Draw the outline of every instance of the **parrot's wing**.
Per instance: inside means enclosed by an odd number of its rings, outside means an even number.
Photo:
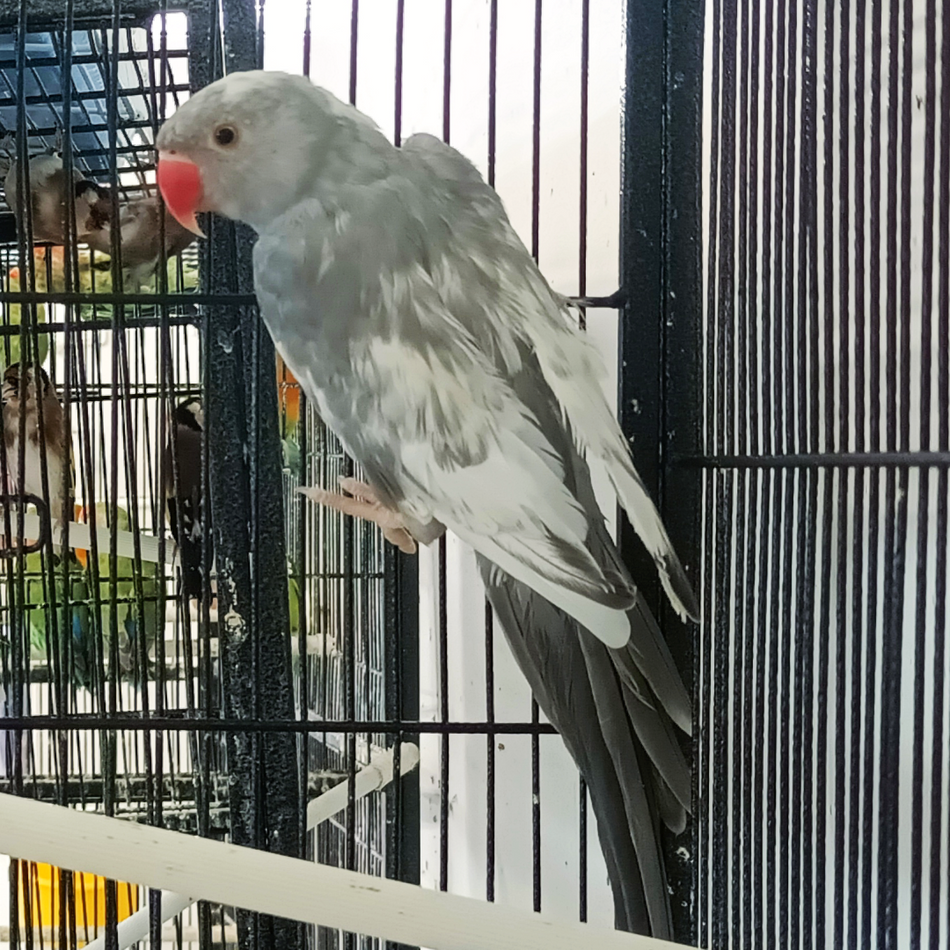
[[[371,220],[351,215],[332,231],[332,246],[323,249],[326,232],[303,208],[294,211],[298,230],[272,238],[263,234],[255,249],[255,284],[263,316],[283,357],[324,420],[366,472],[380,499],[423,525],[435,518],[512,576],[536,590],[611,645],[623,645],[630,637],[625,611],[635,599],[628,576],[610,563],[599,564],[584,545],[589,529],[586,513],[564,484],[562,466],[536,421],[507,382],[520,358],[517,347],[498,332],[495,341],[509,350],[502,357],[490,340],[478,339],[445,303],[447,283],[455,287],[454,260],[436,260],[437,243],[429,247],[427,202],[394,187],[375,206]],[[385,214],[399,240],[379,233],[378,218]]]
[[[632,605],[634,593],[625,572],[598,563],[584,545],[589,529],[586,513],[564,484],[563,470],[534,418],[517,400],[509,385],[485,365],[474,348],[465,356],[447,354],[441,347],[423,351],[410,343],[370,339],[353,367],[362,379],[361,394],[374,393],[373,399],[361,399],[358,414],[347,422],[322,400],[306,366],[292,369],[323,415],[384,497],[420,523],[438,520],[503,570],[528,585],[615,647],[627,643],[630,629],[623,611]],[[413,297],[424,296],[422,279]]]
[[[560,732],[588,786],[614,895],[616,926],[670,939],[673,933],[657,816],[676,834],[684,829],[691,791],[689,764],[683,756],[674,722],[689,733],[691,726],[690,700],[665,641],[641,595],[627,614],[631,629],[630,642],[621,649],[608,649],[561,611],[555,610],[534,592],[480,559],[479,565],[488,596],[518,662],[544,712]],[[587,512],[590,531],[586,544],[600,564],[620,561],[594,497],[589,472],[532,355],[524,355],[524,368],[512,381],[515,390],[537,418],[563,463],[565,483]]]
[[[560,298],[554,294],[509,222],[500,199],[463,155],[431,135],[419,134],[408,139],[402,151],[445,188],[451,215],[444,215],[438,244],[447,248],[444,256],[458,272],[455,284],[446,283],[445,289],[458,299],[445,302],[478,338],[492,343],[503,357],[511,348],[513,339],[526,341],[536,353],[542,373],[580,442],[605,463],[609,476],[630,521],[654,559],[664,587],[674,607],[683,616],[698,618],[699,609],[692,589],[655,506],[635,467],[625,438],[600,388],[604,366],[595,348],[571,321]],[[470,297],[481,286],[500,290],[480,308]]]

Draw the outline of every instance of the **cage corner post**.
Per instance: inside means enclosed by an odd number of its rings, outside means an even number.
[[[291,668],[287,574],[274,348],[250,299],[246,305],[208,305],[205,316],[211,505],[218,576],[219,614],[222,618],[223,702],[226,717],[256,723],[289,721],[295,717]],[[227,741],[232,842],[298,857],[304,857],[304,790],[300,785],[297,735],[286,728],[255,732],[229,731]],[[259,67],[257,11],[255,0],[190,0],[188,9],[192,48],[207,50],[207,56],[194,58],[190,80],[195,91],[222,75],[222,56],[229,72]],[[210,293],[251,295],[251,235],[247,228],[213,220],[202,257],[203,289]],[[238,931],[241,950],[292,950],[305,946],[304,925],[238,910]],[[228,638],[230,625],[238,626],[243,636]]]
[[[622,297],[619,334],[618,412],[623,431],[635,450],[638,470],[659,505],[669,533],[696,588],[701,533],[701,484],[699,470],[682,463],[700,450],[701,244],[701,98],[705,3],[701,0],[682,3],[627,0],[625,7],[625,94],[622,123],[620,276]],[[621,520],[621,551],[656,612],[674,657],[688,687],[694,677],[695,627],[682,624],[661,598],[652,563],[628,522]],[[664,835],[664,847],[676,941],[695,944],[694,898],[696,878],[694,821],[681,836]]]

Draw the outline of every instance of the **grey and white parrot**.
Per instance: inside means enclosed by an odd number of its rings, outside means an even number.
[[[355,497],[323,494],[338,509],[370,517],[394,533],[428,544],[447,527],[474,548],[493,608],[543,711],[557,727],[588,784],[614,892],[617,926],[669,938],[673,930],[659,836],[660,822],[681,831],[690,802],[690,775],[676,729],[691,731],[690,700],[655,621],[620,557],[594,499],[585,454],[603,462],[619,500],[656,563],[664,589],[680,616],[698,617],[694,594],[599,385],[604,368],[594,347],[576,327],[509,223],[499,198],[464,156],[430,135],[416,134],[395,148],[368,118],[301,76],[255,71],[232,74],[199,92],[167,121],[158,137],[158,182],[168,207],[183,225],[197,231],[196,211],[212,211],[249,224],[259,233],[254,252],[255,286],[264,320],[281,355],[322,417],[366,474],[368,485],[346,484]]]

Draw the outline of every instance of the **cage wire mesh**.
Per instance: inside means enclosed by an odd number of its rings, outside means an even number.
[[[134,208],[155,194],[153,138],[164,117],[221,68],[219,5],[192,4],[189,12],[75,3],[60,11],[7,4],[0,14],[0,115],[7,154],[7,213],[1,221],[4,367],[41,363],[48,375],[54,402],[40,398],[38,482],[19,485],[7,396],[45,382],[23,369],[5,390],[7,504],[2,629],[3,790],[188,832],[259,844],[283,821],[285,850],[299,854],[307,804],[349,777],[350,795],[319,819],[306,851],[324,861],[376,873],[411,875],[412,849],[400,860],[397,814],[412,820],[411,793],[355,795],[355,773],[388,749],[396,774],[408,768],[415,745],[401,743],[401,732],[356,731],[352,723],[402,718],[399,701],[395,639],[402,628],[396,561],[370,530],[328,512],[313,513],[295,490],[299,484],[332,484],[353,466],[302,400],[296,382],[253,330],[244,334],[248,349],[224,369],[207,358],[207,333],[251,313],[252,295],[224,286],[238,268],[251,272],[232,234],[212,231],[208,248],[170,248],[167,217],[148,247],[157,264],[136,259]],[[116,922],[136,912],[162,946],[313,945],[316,935],[203,904],[170,917],[139,887],[15,860],[10,867],[10,910],[0,943],[76,946],[114,936]],[[245,432],[263,424],[253,400],[267,388],[242,372],[265,365],[280,411],[264,424],[282,463],[272,484],[240,512],[240,493],[216,495],[258,532],[251,541],[224,518],[199,517],[195,539],[203,566],[194,590],[187,580],[185,503],[200,497],[204,516],[215,513],[208,457],[241,457],[246,439],[235,426],[220,425],[210,452],[205,420],[215,412],[215,372],[244,383]],[[277,555],[257,575],[283,601],[289,642],[278,611],[269,615],[241,577],[223,580],[243,595],[254,650],[283,659],[257,628],[281,641],[293,670],[294,695],[277,714],[281,686],[254,652],[229,660],[219,637],[217,587],[223,575],[213,569],[212,519],[227,552],[257,545]],[[295,711],[300,720],[336,720],[350,731],[283,732],[294,758],[268,740],[194,727],[198,719],[288,721]],[[72,467],[66,536],[93,524],[89,546],[63,555],[58,522],[60,480],[53,461],[55,412],[63,412]],[[252,8],[226,3],[232,27],[227,40],[254,64],[258,48],[257,24],[234,15]],[[52,159],[62,180],[80,182],[62,220],[41,201]],[[16,521],[29,499],[41,502],[26,514],[46,523],[46,543],[34,553]],[[120,242],[90,232],[82,199],[120,223]],[[281,497],[287,498],[276,524],[281,544],[268,543],[261,506]],[[181,435],[180,406],[198,423],[200,453]],[[189,48],[203,35],[210,51],[190,73]],[[411,628],[398,642],[402,654],[414,656]],[[175,500],[182,532],[167,536]],[[336,945],[341,936],[326,932],[318,945]],[[250,472],[263,479],[267,473],[252,460]],[[278,802],[265,818],[264,798]],[[251,475],[243,471],[245,500]]]
[[[114,213],[154,191],[153,139],[164,116],[227,68],[296,68],[367,111],[397,143],[414,130],[437,132],[469,154],[504,197],[513,221],[559,291],[604,296],[586,315],[589,332],[620,361],[618,413],[687,562],[702,556],[705,619],[698,635],[667,622],[675,657],[696,679],[695,823],[686,838],[666,842],[678,935],[704,946],[949,946],[946,615],[948,411],[948,24],[934,0],[858,4],[718,2],[705,4],[595,3],[355,2],[188,2],[186,12],[74,1],[64,7],[0,5],[0,123],[13,137],[9,160],[54,150]],[[583,783],[522,681],[482,599],[469,553],[449,538],[411,564],[384,545],[374,529],[312,506],[295,492],[300,485],[332,487],[353,465],[307,404],[258,325],[249,280],[249,242],[243,229],[212,221],[209,242],[162,259],[152,274],[120,266],[114,242],[68,252],[23,237],[38,209],[0,218],[4,366],[40,359],[62,404],[75,470],[71,531],[96,523],[88,549],[56,552],[53,504],[42,551],[7,551],[2,565],[3,785],[15,793],[259,846],[273,839],[285,853],[582,919],[611,920],[609,891]],[[8,942],[79,946],[139,907],[162,945],[377,947],[380,941],[324,929],[314,931],[202,904],[162,925],[155,895],[13,861]],[[162,465],[179,405],[198,397],[204,410],[199,484],[206,511],[200,593],[190,598],[168,528],[167,494],[178,497],[182,473]],[[230,650],[219,634],[218,611],[235,590],[251,618],[247,645]],[[358,797],[356,772],[388,751],[398,781]],[[344,779],[346,807],[309,824],[306,808]],[[23,502],[7,498],[5,538],[16,538]]]
[[[703,334],[704,553],[707,616],[700,649],[699,838],[698,936],[707,946],[947,947],[949,942],[946,628],[948,533],[948,209],[950,205],[950,24],[944,4],[908,1],[871,3],[716,3],[707,6],[706,299]]]

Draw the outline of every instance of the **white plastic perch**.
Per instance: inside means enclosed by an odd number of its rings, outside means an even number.
[[[654,950],[672,950],[674,944],[573,922],[560,921],[502,904],[484,902],[411,885],[58,806],[0,794],[0,853],[168,890],[254,911],[437,950]]]
[[[69,521],[69,547],[75,549],[91,549],[91,526],[82,522]],[[159,558],[159,537],[139,532],[138,537],[142,561],[158,563]],[[130,531],[116,530],[116,551],[119,556],[131,558],[135,557],[135,545],[136,535]],[[103,524],[97,524],[96,529],[97,550],[100,555],[108,553],[111,549],[111,529]],[[24,538],[38,538],[41,530],[39,517],[36,513],[28,512],[24,514]],[[165,563],[172,563],[177,555],[177,546],[173,540],[165,539]],[[59,548],[61,538],[60,531],[54,527],[54,546]],[[11,513],[10,520],[15,533],[18,515]]]
[[[369,764],[355,774],[355,796],[357,800],[390,784],[393,780],[394,762],[394,750],[384,750],[373,756]],[[347,807],[349,795],[349,780],[345,780],[309,803],[307,813],[307,828],[311,830]],[[150,922],[150,912],[147,905],[119,924],[117,932],[118,950],[125,950],[134,943],[148,938]],[[163,892],[161,904],[161,922],[166,922],[186,910],[196,899],[176,893]],[[418,747],[411,743],[401,743],[400,774],[405,775],[418,765],[420,755]],[[88,944],[85,950],[104,950],[105,938],[104,934]]]

